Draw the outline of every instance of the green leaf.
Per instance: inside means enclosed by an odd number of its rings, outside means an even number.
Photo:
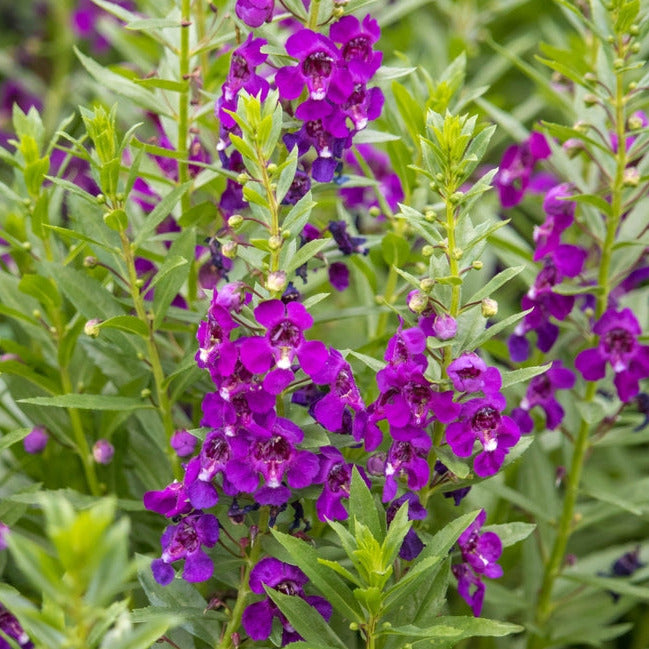
[[[19,361],[0,361],[0,376],[4,373],[21,377],[51,394],[58,394],[61,390],[60,385],[51,379],[43,375],[36,372],[35,369],[24,363]]]
[[[502,372],[502,389],[521,382],[526,382],[533,378],[546,372],[550,369],[550,364],[542,366],[527,367],[516,370]]]
[[[327,246],[328,246],[331,241],[330,239],[316,239],[306,243],[305,245],[298,249],[296,253],[284,269],[287,274],[294,272],[299,267],[303,264],[308,262],[312,258]]]
[[[349,587],[339,576],[319,563],[316,551],[307,543],[286,534],[279,532],[274,527],[271,531],[275,538],[290,555],[299,568],[307,575],[312,583],[342,616],[361,624],[364,620],[362,612]]]
[[[177,186],[166,195],[162,199],[151,212],[147,215],[146,220],[143,226],[137,234],[133,243],[135,247],[140,246],[163,220],[167,217],[191,185],[191,181]]]
[[[113,395],[81,394],[67,394],[50,397],[35,397],[18,400],[21,403],[26,403],[36,405],[63,408],[72,408],[90,410],[128,411],[154,407],[147,401],[126,397]]]
[[[422,553],[422,558],[432,555],[445,557],[456,542],[462,532],[464,532],[475,519],[479,513],[479,509],[461,516],[455,519],[449,523],[432,537],[426,544],[426,548]]]
[[[537,526],[536,525],[522,522],[512,522],[512,523],[492,525],[483,527],[483,531],[490,531],[496,533],[500,537],[503,547],[508,547],[523,540],[533,533]]]
[[[366,526],[377,541],[381,543],[385,537],[386,531],[385,515],[381,506],[381,515],[379,515],[377,504],[371,492],[355,466],[352,473],[349,502],[349,507],[350,519],[354,519],[360,522]]]
[[[303,228],[307,221],[312,210],[317,204],[313,201],[311,192],[309,190],[291,209],[282,222],[282,228],[291,232],[295,238],[301,233]]]
[[[532,309],[527,310],[510,316],[486,329],[476,337],[469,341],[466,346],[469,349],[475,349],[480,347],[488,340],[489,340],[502,331],[514,325],[526,316]]]
[[[290,188],[296,173],[298,152],[297,147],[294,147],[290,153],[287,159],[283,164],[277,181],[276,196],[277,203],[280,204],[285,197]]]
[[[469,304],[480,302],[484,298],[489,297],[502,286],[511,280],[524,270],[525,266],[520,266],[510,267],[497,274],[479,290],[470,297],[465,303]]]
[[[37,299],[41,304],[49,309],[58,309],[61,304],[61,299],[55,285],[50,278],[45,277],[33,274],[24,274],[18,285],[20,291]]]
[[[134,316],[124,315],[110,318],[98,324],[98,328],[113,328],[132,333],[134,333],[144,338],[148,338],[149,334],[149,330],[146,324],[141,320]]]
[[[31,432],[31,428],[23,428],[15,430],[0,437],[0,451],[3,451],[10,447],[14,444],[22,440]]]
[[[410,245],[403,237],[389,231],[383,238],[381,242],[382,255],[385,262],[390,266],[403,266],[406,262],[410,254]]]
[[[566,572],[562,574],[563,578],[617,593],[620,595],[626,595],[638,600],[645,601],[649,601],[649,587],[634,585],[627,579],[612,577],[601,577],[589,574],[582,574]]]
[[[381,635],[391,635],[408,636],[414,638],[453,638],[459,640],[465,638],[481,636],[492,636],[499,637],[523,631],[525,629],[519,625],[482,618],[455,616],[444,616],[437,618],[437,623],[426,628],[421,628],[414,625],[410,625],[399,627],[394,627],[380,631]]]
[[[301,597],[286,595],[274,589],[264,586],[267,594],[280,609],[287,618],[293,628],[304,638],[307,643],[320,643],[324,640],[327,646],[336,647],[340,649],[347,649],[347,645],[343,642],[314,607],[309,604]]]

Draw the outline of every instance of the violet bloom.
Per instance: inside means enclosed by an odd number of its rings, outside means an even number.
[[[502,554],[502,544],[498,535],[492,532],[479,533],[487,517],[485,511],[481,510],[474,522],[459,536],[458,542],[464,563],[453,567],[453,572],[458,580],[458,592],[472,608],[474,615],[479,616],[481,611],[484,597],[484,584],[482,584],[481,577],[498,578],[502,576],[503,570],[496,562]],[[470,591],[475,588],[474,592]]]
[[[320,448],[320,471],[314,482],[323,484],[323,490],[316,502],[316,509],[318,517],[321,521],[332,520],[344,520],[348,519],[348,513],[341,501],[348,498],[351,482],[353,464],[347,462],[341,452],[334,447],[326,446]],[[361,476],[365,481],[370,488],[370,482],[361,467],[357,467]]]
[[[394,441],[388,452],[385,467],[385,481],[382,498],[383,503],[393,499],[397,491],[397,479],[401,474],[405,474],[409,488],[414,491],[418,491],[427,485],[430,477],[430,470],[427,460],[428,453],[432,444],[430,437],[423,432],[419,435],[407,441]]]
[[[476,392],[481,390],[487,395],[498,393],[502,385],[502,379],[500,373],[496,367],[488,367],[484,361],[475,353],[470,352],[464,354],[452,362],[448,367],[448,375],[455,389],[460,392]]]
[[[599,336],[598,347],[584,350],[576,356],[575,365],[586,381],[597,381],[605,376],[607,362],[611,364],[615,373],[614,383],[620,399],[626,403],[639,393],[639,380],[649,377],[649,346],[639,344],[637,338],[642,332],[639,322],[629,307],[619,311],[608,309],[593,327],[593,333]]]
[[[319,370],[327,360],[327,352],[324,343],[317,341],[306,341],[303,332],[312,326],[313,318],[302,304],[297,302],[284,303],[280,300],[269,300],[259,304],[254,311],[256,320],[267,329],[265,337],[254,336],[239,340],[241,361],[249,371],[258,374],[268,371],[274,363],[276,367],[264,379],[264,389],[272,394],[278,394],[287,387],[294,377],[291,367],[296,357],[305,373],[310,375]]]
[[[235,6],[236,15],[248,26],[254,28],[259,27],[265,22],[271,22],[274,9],[274,0],[237,0]]]
[[[280,561],[271,557],[267,557],[258,562],[250,573],[249,586],[252,592],[261,595],[265,595],[264,586],[274,589],[286,595],[290,595],[299,597],[315,608],[326,621],[330,619],[332,612],[332,608],[328,601],[318,596],[307,596],[304,592],[304,587],[308,581],[307,576],[297,567]],[[249,637],[254,641],[266,640],[271,634],[273,618],[278,618],[283,627],[282,646],[302,639],[271,599],[267,596],[262,600],[250,605],[243,611],[242,624]]]
[[[173,482],[162,490],[156,491],[149,491],[144,494],[143,499],[144,506],[147,510],[156,512],[168,518],[174,518],[181,515],[188,514],[192,508],[189,502],[188,496],[183,483],[177,482]]]
[[[411,492],[407,492],[390,504],[386,511],[386,522],[389,527],[397,512],[404,503],[408,502],[408,520],[422,520],[426,519],[428,512],[426,508],[422,506],[417,495]],[[414,560],[421,552],[425,546],[413,528],[411,527],[404,538],[399,553],[399,557],[408,561]]]
[[[351,210],[368,210],[373,207],[380,208],[377,196],[378,192],[384,197],[389,207],[394,211],[398,208],[398,203],[404,199],[404,194],[402,185],[398,175],[391,169],[389,156],[370,144],[359,144],[356,148],[369,167],[378,183],[378,187],[344,187],[339,191],[347,208]],[[364,175],[353,151],[348,151],[344,157],[345,163],[351,167],[356,174]]]
[[[493,182],[499,193],[500,200],[503,207],[510,208],[520,203],[529,185],[533,170],[537,161],[549,157],[551,153],[548,143],[542,134],[533,132],[527,141],[520,144],[511,146],[505,151],[498,171]]]
[[[263,505],[281,505],[288,501],[291,493],[289,487],[300,489],[312,484],[319,472],[319,462],[317,456],[307,450],[299,450],[295,447],[302,441],[304,434],[300,428],[289,420],[277,417],[271,428],[251,425],[249,430],[231,439],[233,458],[226,466],[225,475],[235,488],[243,492],[252,493],[256,501]],[[263,481],[259,487],[259,476]],[[282,485],[285,479],[288,487]]]
[[[564,410],[554,396],[557,389],[570,389],[574,386],[575,378],[573,372],[563,366],[561,360],[554,360],[549,370],[531,380],[525,396],[518,407],[513,410],[511,415],[523,433],[530,433],[533,429],[533,422],[528,413],[534,406],[539,406],[546,412],[546,427],[551,430],[557,429],[564,417]]]
[[[448,314],[441,314],[437,315],[434,314],[425,316],[419,319],[419,325],[426,336],[436,337],[440,340],[449,340],[455,337],[457,333],[457,322],[453,317]]]
[[[315,404],[313,411],[314,418],[323,426],[332,432],[336,432],[342,428],[343,422],[343,414],[346,408],[350,408],[357,413],[364,410],[364,405],[358,388],[355,383],[351,367],[337,350],[330,348],[327,361],[319,371],[310,375],[315,385],[328,385],[331,390]]]
[[[298,60],[298,64],[294,66],[286,66],[278,70],[275,78],[276,84],[282,98],[291,100],[299,97],[306,84],[310,99],[318,101],[325,99],[332,84],[336,85],[340,94],[348,96],[353,88],[350,75],[344,68],[344,62],[334,42],[325,36],[307,29],[303,29],[289,37],[286,43],[286,50],[289,55]]]
[[[362,247],[366,240],[365,238],[351,236],[347,231],[347,223],[344,221],[330,221],[328,227],[340,251],[345,255],[349,255],[355,253],[367,254],[368,250]]]
[[[426,349],[426,336],[420,327],[416,326],[403,330],[403,320],[400,316],[397,330],[387,343],[384,359],[393,366],[402,363],[410,361],[417,365],[422,372],[426,369],[428,362],[424,353]]]
[[[219,305],[212,304],[207,321],[201,321],[197,331],[198,348],[195,359],[199,368],[208,368],[213,377],[228,376],[232,374],[238,358],[238,352],[234,343],[230,341],[230,332],[238,326],[234,321],[228,311]]]
[[[459,457],[470,457],[473,452],[474,442],[479,441],[482,448],[474,460],[474,469],[476,474],[481,477],[487,477],[497,473],[510,449],[519,441],[521,433],[515,421],[508,417],[501,414],[506,404],[502,395],[498,394],[483,398],[473,399],[463,404],[459,421],[450,424],[446,430],[446,439],[453,452]]]
[[[45,428],[41,426],[38,426],[33,428],[27,436],[23,440],[23,445],[26,452],[30,454],[39,454],[43,452],[49,440],[49,436]]]
[[[174,579],[174,570],[170,564],[181,559],[185,560],[182,578],[189,582],[199,582],[206,581],[211,578],[214,568],[212,561],[202,547],[212,548],[219,539],[219,522],[214,515],[197,511],[185,517],[177,524],[167,527],[162,536],[161,543],[163,550],[161,558],[153,561],[151,565],[153,576],[160,585],[167,585]]]
[[[338,291],[343,291],[347,289],[349,285],[349,270],[345,264],[341,262],[334,262],[330,264],[328,271],[329,280],[333,287]]]
[[[8,525],[1,521],[0,522],[0,551],[5,550],[8,546],[7,538],[11,531]]]

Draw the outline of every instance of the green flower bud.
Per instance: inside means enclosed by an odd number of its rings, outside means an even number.
[[[375,218],[379,216],[380,216],[381,212],[378,206],[373,206],[371,207],[370,207],[368,212],[370,216]]]
[[[238,245],[236,241],[232,241],[230,240],[222,245],[221,252],[226,258],[233,259],[236,257],[238,249]]]
[[[286,288],[287,282],[287,277],[286,272],[281,270],[272,272],[268,275],[266,286],[269,291],[273,293],[281,292]]]
[[[483,267],[483,262],[480,260],[476,260],[472,262],[472,268],[475,270],[481,270]]]
[[[87,321],[84,327],[84,332],[87,336],[95,338],[99,336],[100,332],[100,328],[99,326],[101,322],[99,319],[92,319]]]
[[[623,182],[624,186],[631,187],[637,187],[640,181],[640,173],[636,167],[627,167],[624,171],[623,178]]]
[[[489,298],[484,298],[481,303],[481,312],[483,317],[487,318],[495,316],[498,312],[498,304],[496,300]]]
[[[427,277],[420,281],[419,285],[422,292],[428,293],[432,290],[435,284],[435,280],[431,277]]]
[[[235,215],[230,216],[228,220],[227,225],[231,228],[235,229],[236,228],[243,223],[244,219],[242,215],[238,214],[233,214]]]

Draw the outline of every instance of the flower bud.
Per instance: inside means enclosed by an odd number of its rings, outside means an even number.
[[[381,212],[378,206],[373,206],[371,207],[370,207],[368,212],[370,216],[375,218],[379,216],[380,216]]]
[[[7,542],[7,537],[10,532],[10,527],[1,521],[0,522],[0,550],[6,549],[8,545]]]
[[[282,244],[282,240],[281,236],[276,235],[272,235],[268,240],[268,244],[270,249],[274,251],[278,250],[281,248]]]
[[[584,96],[584,102],[587,107],[591,107],[595,105],[599,104],[599,98],[595,95],[591,93],[589,93]]]
[[[424,312],[428,306],[429,301],[427,296],[421,292],[416,290],[409,293],[407,300],[407,306],[413,313],[420,314]]]
[[[83,266],[87,268],[95,268],[98,264],[99,263],[97,258],[93,256],[86,256],[83,261]]]
[[[245,185],[248,182],[249,178],[248,174],[244,173],[240,173],[237,177],[236,181],[241,185]]]
[[[29,434],[23,439],[24,450],[30,454],[38,454],[42,453],[46,446],[49,439],[49,436],[45,428],[41,426],[38,426],[33,428]]]
[[[435,250],[434,246],[430,245],[424,245],[422,249],[422,255],[426,257],[429,257],[433,255]]]
[[[420,288],[423,292],[428,293],[432,290],[435,284],[435,280],[431,277],[427,277],[420,281]]]
[[[624,186],[629,187],[637,187],[640,181],[640,173],[636,167],[628,167],[624,170],[623,177],[623,182]]]
[[[269,274],[267,280],[266,286],[268,290],[274,293],[283,291],[286,287],[287,283],[287,276],[285,271],[274,271]]]
[[[482,316],[486,318],[492,317],[496,315],[498,311],[498,305],[497,301],[491,298],[484,298],[481,303],[481,308]]]
[[[114,455],[114,446],[105,439],[100,439],[93,445],[92,453],[94,460],[99,464],[107,465],[111,462]]]
[[[268,174],[273,175],[277,172],[278,168],[277,164],[273,163],[269,163],[267,167],[267,170]]]
[[[457,323],[455,319],[448,314],[442,314],[435,317],[432,327],[434,333],[437,338],[441,340],[448,340],[454,338],[457,333]]]
[[[628,119],[627,125],[630,130],[637,130],[643,128],[643,121],[641,117],[636,114],[632,114]]]
[[[225,257],[229,259],[233,259],[236,257],[238,249],[238,245],[236,241],[229,240],[224,243],[221,248],[221,254]]]
[[[84,333],[88,336],[95,338],[99,336],[100,332],[100,328],[101,320],[97,319],[88,320],[84,326]]]
[[[238,214],[233,214],[235,215],[230,216],[228,220],[227,225],[231,228],[236,228],[243,223],[244,220],[242,215]]]
[[[480,260],[476,260],[472,262],[472,268],[475,270],[481,270],[483,267],[483,262]]]
[[[170,445],[176,452],[179,457],[185,457],[193,454],[198,439],[186,430],[177,430],[172,436],[170,440]]]

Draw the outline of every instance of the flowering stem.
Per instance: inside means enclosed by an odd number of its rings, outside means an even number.
[[[270,256],[270,271],[275,272],[279,270],[280,263],[281,236],[279,220],[279,207],[269,173],[268,174],[267,161],[263,155],[260,144],[256,143],[255,151],[257,156],[257,161],[262,172],[261,182],[265,189],[270,213],[270,243],[271,247]]]
[[[568,542],[572,532],[574,520],[574,512],[586,453],[589,447],[590,424],[583,417],[574,444],[574,448],[570,471],[567,478],[565,498],[556,536],[549,559],[546,563],[542,585],[536,607],[535,624],[538,628],[545,628],[553,609],[551,596],[554,584],[561,571]],[[623,215],[623,203],[624,173],[627,163],[625,136],[625,98],[622,72],[616,69],[616,91],[613,99],[615,115],[615,127],[617,138],[616,171],[611,190],[611,217],[606,220],[607,232],[602,248],[598,279],[600,291],[597,296],[596,319],[600,318],[608,306],[608,299],[610,291],[610,266],[616,233]],[[584,401],[587,405],[594,399],[597,389],[597,382],[588,382]],[[528,644],[528,649],[538,649],[546,644],[541,636],[531,635]],[[619,38],[618,43],[618,52],[625,46]]]
[[[178,179],[180,184],[185,184],[189,179],[188,156],[189,108],[189,83],[180,93],[178,115],[178,135],[177,150],[179,154],[178,167]],[[189,78],[190,57],[189,48],[189,30],[191,25],[190,16],[190,0],[182,0],[181,9],[181,24],[179,66],[179,79],[181,83]],[[187,211],[190,207],[190,196],[187,191],[181,198],[182,212]]]
[[[261,535],[267,533],[270,515],[270,511],[268,507],[261,507],[259,515],[258,530],[256,537],[251,546],[251,550],[241,579],[236,602],[232,610],[231,617],[216,648],[217,649],[231,649],[235,646],[232,640],[232,635],[237,632],[241,625],[242,616],[246,605],[246,601],[251,591],[249,587],[249,577],[252,570],[257,563],[262,549]]]
[[[158,410],[163,423],[167,442],[166,451],[168,455],[176,476],[181,477],[181,473],[178,459],[169,443],[174,430],[172,407],[165,385],[165,378],[154,337],[152,320],[148,317],[140,291],[137,285],[137,276],[131,244],[125,233],[120,232],[121,242],[128,273],[130,290],[136,313],[139,319],[146,324],[149,333],[146,339],[148,358],[152,371],[156,390]]]

